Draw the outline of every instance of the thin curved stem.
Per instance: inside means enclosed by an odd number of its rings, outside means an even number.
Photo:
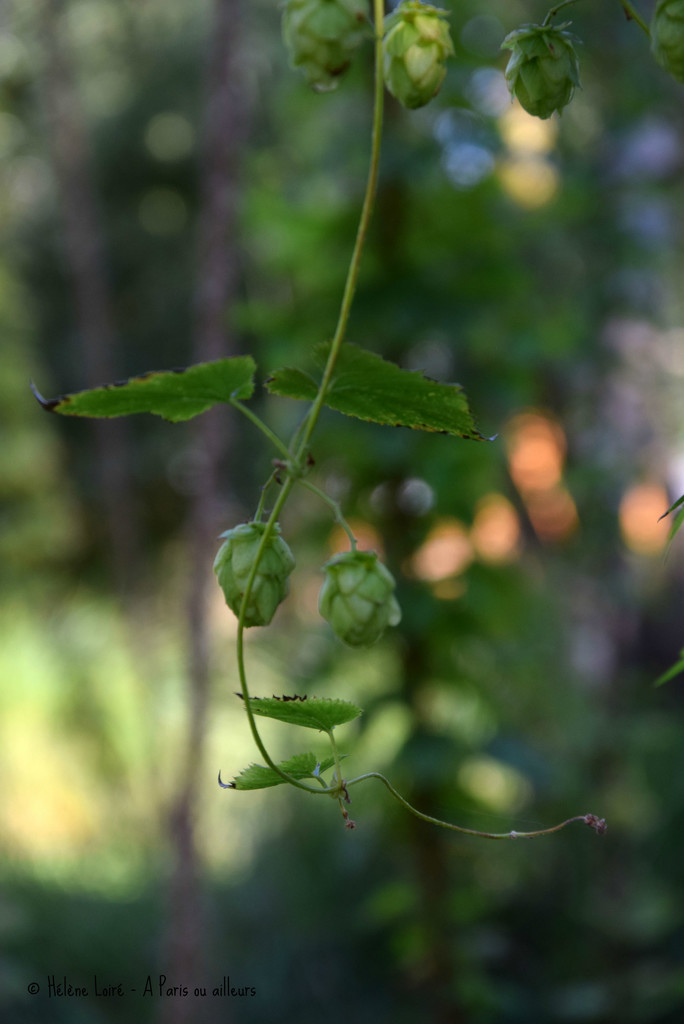
[[[236,647],[238,670],[239,677],[251,732],[256,745],[269,767],[289,783],[307,792],[319,794],[327,790],[313,787],[296,779],[285,772],[274,762],[267,750],[259,733],[251,705],[244,658],[244,623],[246,611],[263,552],[274,530],[277,519],[294,482],[291,478],[287,478],[266,524],[245,589],[240,607]]]
[[[333,730],[329,730],[327,734],[330,742],[335,762],[335,773],[338,786],[342,786],[341,760],[334,735]]]
[[[552,834],[561,830],[573,822],[580,821],[592,828],[599,834],[604,834],[607,829],[605,821],[592,814],[574,816],[552,827],[528,832],[511,831],[502,833],[491,833],[456,825],[425,814],[419,811],[408,802],[391,784],[382,774],[375,772],[370,772],[344,783],[348,788],[367,779],[375,778],[382,782],[395,799],[408,811],[417,818],[425,822],[453,831],[482,838],[495,840],[514,839],[530,839]]]
[[[580,1],[578,0],[564,0],[553,7],[547,14],[543,22],[543,26],[549,25],[552,18],[554,18],[561,9],[575,3]]]
[[[619,0],[622,7],[628,20],[633,20],[644,32],[650,39],[650,30],[648,25],[630,1],[631,0]]]
[[[277,436],[251,409],[235,398],[230,398],[230,404],[239,411],[255,425],[275,446],[281,455],[287,460],[290,454],[286,446]]]
[[[373,0],[375,32],[375,76],[371,158],[364,200],[355,243],[348,271],[336,328],[331,344],[327,362],[317,396],[308,414],[296,456],[301,459],[306,450],[320,414],[344,337],[355,292],[359,272],[361,256],[371,216],[378,177],[383,115],[384,88],[382,54],[384,0]]]
[[[355,551],[357,547],[357,541],[349,525],[343,516],[340,505],[326,493],[306,479],[298,478],[297,482],[315,494],[331,508],[334,514],[335,521],[341,526],[349,538],[352,550]]]
[[[382,44],[384,8],[384,0],[373,0],[375,29],[375,79],[371,152],[369,172],[361,215],[346,280],[337,324],[319,391],[303,423],[298,430],[299,437],[293,462],[301,470],[312,434],[318,420],[346,330],[358,276],[361,256],[370,220],[378,177],[383,111],[384,87],[382,67]],[[287,782],[304,791],[314,793],[330,793],[341,787],[342,781],[338,774],[337,787],[316,789],[290,776],[276,765],[267,750],[260,735],[251,706],[244,659],[244,635],[246,611],[264,550],[273,532],[276,522],[294,484],[297,475],[288,475],[266,524],[243,595],[238,619],[237,650],[238,671],[250,728],[255,744],[268,765]],[[290,452],[262,422],[236,399],[232,404],[251,419],[279,449],[286,459],[290,460]]]
[[[275,481],[278,474],[278,469],[274,469],[269,477],[262,487],[259,501],[254,516],[254,522],[260,522],[264,511],[267,492],[271,486]]]
[[[631,2],[631,0],[618,0],[622,7],[628,20],[633,20],[645,33],[650,39],[650,30],[648,25]],[[561,9],[575,3],[580,0],[563,0],[554,6],[547,14],[543,22],[543,26],[549,25],[551,21]]]

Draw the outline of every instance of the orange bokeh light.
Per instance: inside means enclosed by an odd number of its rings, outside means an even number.
[[[486,562],[499,563],[511,561],[517,556],[520,536],[520,526],[517,514],[511,503],[502,495],[493,493],[484,497],[478,504],[470,536],[471,541],[479,557]]]
[[[358,549],[362,551],[375,551],[382,560],[384,557],[384,548],[381,536],[371,524],[359,519],[348,519],[347,521],[357,541]],[[328,548],[332,555],[350,550],[350,540],[344,529],[337,524],[332,530],[328,539]]]
[[[561,426],[539,412],[527,412],[513,418],[507,427],[506,434],[510,474],[525,504],[532,526],[541,540],[557,542],[563,540],[575,530],[579,522],[577,509],[572,497],[562,482],[564,461],[567,447],[565,435]]]
[[[465,526],[456,519],[444,518],[437,522],[411,560],[411,571],[417,578],[430,582],[437,582],[462,573],[473,559],[474,554]]]
[[[545,491],[529,494],[525,499],[527,511],[534,530],[540,539],[551,541],[559,541],[569,536],[577,528],[579,521],[576,506],[571,496],[563,486],[556,486]]]
[[[524,413],[512,419],[506,431],[510,471],[513,481],[521,493],[549,489],[558,484],[562,477],[562,470],[566,448],[565,436],[560,426],[538,413]]]
[[[667,493],[661,485],[652,483],[634,485],[624,495],[619,508],[619,520],[621,532],[624,542],[631,551],[642,555],[651,556],[659,554],[666,545],[670,527],[666,520],[659,520],[669,506]]]

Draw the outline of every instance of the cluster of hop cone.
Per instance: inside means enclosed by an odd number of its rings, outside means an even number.
[[[370,17],[370,0],[286,0],[283,15],[283,35],[293,66],[303,70],[310,85],[321,92],[334,89],[351,62],[354,52],[364,40],[372,36]],[[438,92],[446,73],[445,61],[454,51],[446,20],[447,12],[415,0],[404,0],[395,11],[386,17],[383,26],[383,70],[386,87],[404,106],[414,109],[427,104]]]
[[[214,569],[228,605],[247,627],[268,625],[289,590],[289,577],[295,566],[295,559],[277,523],[264,542],[266,523],[253,521],[241,524],[223,534],[224,542],[216,556]],[[376,642],[388,626],[398,625],[402,613],[394,595],[395,581],[388,569],[380,562],[375,552],[351,550],[336,555],[323,566],[324,578],[319,597],[319,611],[340,638],[351,647],[367,647]],[[253,581],[243,611],[242,607],[251,576]]]
[[[302,69],[310,85],[318,91],[333,90],[351,62],[354,52],[372,33],[370,19],[370,0],[285,0],[283,16],[283,34],[293,67]],[[391,94],[408,109],[415,109],[425,105],[437,94],[446,74],[446,59],[455,54],[447,23],[448,12],[416,0],[403,0],[385,19],[383,25],[383,72],[385,84]],[[567,30],[570,22],[559,25],[525,24],[504,38],[502,48],[512,50],[505,74],[510,91],[530,114],[545,119],[568,105],[579,82],[579,67],[575,47],[579,40]],[[652,51],[658,64],[680,81],[684,82],[684,0],[658,0],[651,24]]]

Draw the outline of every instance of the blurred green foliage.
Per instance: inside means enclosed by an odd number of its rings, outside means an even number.
[[[683,573],[679,537],[669,551],[626,530],[624,497],[644,483],[663,492],[662,512],[682,491],[682,237],[684,134],[681,89],[652,62],[647,41],[616,4],[572,7],[573,31],[581,37],[582,90],[542,134],[509,105],[498,46],[505,33],[546,13],[536,2],[449,4],[456,55],[437,101],[413,114],[389,100],[380,188],[348,338],[391,360],[463,386],[488,445],[371,426],[326,411],[314,445],[317,476],[364,535],[376,538],[398,582],[403,624],[364,656],[341,649],[315,611],[319,567],[331,551],[328,511],[302,492],[290,503],[282,528],[298,559],[291,597],[248,651],[256,692],[340,695],[364,707],[363,719],[339,732],[353,772],[381,769],[421,809],[475,828],[522,830],[590,811],[607,816],[610,832],[601,840],[581,826],[535,843],[489,843],[441,833],[409,818],[373,782],[357,788],[351,810],[359,828],[347,833],[336,813],[293,792],[227,793],[216,786],[217,769],[230,778],[255,758],[235,686],[232,620],[218,592],[213,607],[213,703],[197,820],[210,924],[205,976],[257,987],[257,998],[229,1006],[212,1000],[210,1019],[308,1021],[563,1022],[676,1024],[684,1009],[681,823],[684,807],[681,686],[650,687],[681,650]],[[190,564],[184,531],[202,457],[184,426],[134,419],[130,441],[132,507],[143,541],[133,585],[124,595],[114,589],[89,425],[47,419],[27,390],[29,377],[48,395],[103,383],[84,379],[43,102],[46,71],[42,5],[20,1],[0,7],[0,329],[0,555],[0,752],[4,797],[0,820],[0,1016],[11,1021],[97,1022],[130,1019],[131,1000],[49,1001],[25,995],[28,983],[53,974],[137,986],[163,967],[169,854],[166,816],[182,777],[186,717],[184,604],[190,575],[212,569]],[[61,16],[92,142],[122,376],[189,363],[195,280],[194,243],[210,5],[168,0],[69,0]],[[332,333],[364,185],[370,115],[370,46],[335,93],[317,97],[286,64],[275,3],[255,0],[243,6],[242,73],[252,121],[243,155],[239,237],[225,240],[238,257],[239,299],[224,318],[264,377],[280,364],[310,367],[310,349]],[[560,519],[543,517],[515,467],[516,417],[532,412],[549,424],[560,466]],[[224,491],[225,528],[252,514],[271,458],[249,426],[234,425]],[[506,560],[497,561],[476,529],[492,494],[520,532]],[[302,406],[261,394],[254,406],[283,436],[296,425]],[[276,722],[264,732],[282,758],[293,754]],[[138,1001],[136,1019],[157,1018],[164,1006]],[[440,528],[449,544],[427,556]],[[444,578],[433,565],[454,558]]]

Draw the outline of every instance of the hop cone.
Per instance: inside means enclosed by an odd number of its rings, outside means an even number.
[[[284,41],[289,52],[292,66],[296,68],[301,67],[309,84],[319,91],[336,89],[338,78],[349,66],[352,54],[367,34],[369,8],[369,0],[286,0],[282,24]]]
[[[543,119],[549,118],[555,110],[561,111],[569,102],[579,82],[579,70],[574,44],[577,40],[572,34],[564,30],[569,23],[557,27],[534,25],[525,25],[506,36],[501,46],[512,51],[505,73],[506,80],[511,94],[516,96],[526,112]]]
[[[660,66],[680,82],[684,82],[684,0],[658,0],[654,13],[651,25],[651,46],[655,59]]]
[[[330,624],[338,637],[351,646],[370,646],[380,638],[387,626],[396,626],[401,618],[401,610],[394,596],[395,580],[374,552],[349,551],[335,556],[323,567],[326,577],[319,595],[319,612]]]
[[[394,97],[408,109],[416,109],[428,103],[438,92],[446,73],[445,59],[455,54],[448,27],[444,19],[448,16],[447,12],[415,0],[404,0],[394,12],[386,17],[384,24],[383,65],[385,84]]]
[[[288,593],[289,585],[288,578],[294,567],[295,560],[289,547],[280,535],[280,527],[276,524],[275,531],[271,534],[261,557],[246,609],[244,621],[245,626],[262,626],[270,623],[278,606]],[[214,569],[228,605],[238,616],[246,587],[265,528],[265,523],[249,522],[238,526],[221,535],[226,539],[215,557]]]

